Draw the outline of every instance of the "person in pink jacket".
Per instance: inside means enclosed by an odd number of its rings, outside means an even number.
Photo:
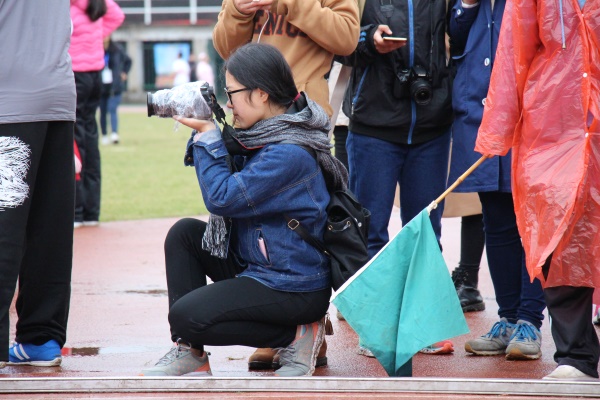
[[[81,179],[76,183],[75,229],[83,225],[94,226],[98,224],[100,211],[100,191],[101,187],[100,156],[98,144],[98,129],[96,119],[96,111],[100,103],[102,85],[101,72],[104,67],[104,52],[103,39],[108,36],[120,26],[124,19],[124,14],[118,5],[112,0],[71,0],[70,12],[73,26],[73,30],[69,52],[71,56],[76,85],[77,97],[75,132],[75,139],[80,152],[82,164]]]

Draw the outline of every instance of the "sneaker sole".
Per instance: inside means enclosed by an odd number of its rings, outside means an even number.
[[[465,345],[465,351],[472,354],[484,356],[489,356],[500,355],[505,354],[505,349],[497,350],[492,350],[486,351],[488,350],[481,351],[483,350],[474,350],[468,343],[466,344]]]
[[[318,357],[316,362],[315,364],[315,368],[326,367],[328,364],[328,360],[326,356],[324,357]],[[280,368],[282,366],[278,363],[272,363],[271,368],[271,369],[276,370]],[[262,368],[265,369],[269,369],[267,368]]]
[[[8,365],[15,366],[24,365],[34,366],[41,367],[49,367],[60,366],[62,361],[62,358],[55,358],[55,359],[47,361],[31,361],[13,362],[9,361],[5,364]]]
[[[483,302],[481,303],[473,304],[462,307],[463,312],[483,311],[485,310],[485,303]]]
[[[304,376],[312,376],[315,370],[315,366],[317,362],[318,356],[319,351],[323,343],[325,334],[325,328],[324,324],[317,324],[317,332],[314,333],[314,337],[313,348],[312,350],[313,354],[312,360],[310,365],[311,367],[309,371]]]
[[[578,377],[562,378],[558,378],[545,376],[541,379],[547,381],[566,382],[571,381],[590,382],[598,382],[598,378],[588,377]]]
[[[420,350],[420,353],[431,355],[438,355],[451,354],[455,351],[454,350],[453,346],[449,345],[444,345],[443,347],[435,349],[431,349],[427,348]]]
[[[536,360],[540,358],[541,356],[541,351],[536,354],[526,354],[521,351],[520,350],[515,348],[516,349],[512,349],[506,353],[506,360]]]

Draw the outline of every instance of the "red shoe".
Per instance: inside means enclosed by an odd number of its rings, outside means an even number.
[[[435,343],[420,350],[420,353],[429,354],[449,354],[454,352],[453,343],[449,340],[445,340],[440,342]]]

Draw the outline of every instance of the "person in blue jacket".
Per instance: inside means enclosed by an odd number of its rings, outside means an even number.
[[[526,269],[523,249],[517,226],[511,190],[511,153],[505,156],[488,159],[477,168],[456,190],[460,192],[478,192],[482,205],[487,257],[498,306],[499,321],[495,323],[489,332],[480,337],[466,342],[465,351],[477,355],[505,354],[508,360],[536,359],[541,356],[541,328],[545,304],[541,285],[538,279],[531,283]],[[474,151],[478,129],[481,122],[493,65],[506,0],[453,0],[452,7],[449,11],[450,52],[457,72],[454,81],[452,102],[455,118],[452,129],[453,136],[451,164],[449,182],[453,182],[482,156]]]
[[[324,329],[322,320],[328,310],[331,282],[328,258],[288,227],[286,215],[296,218],[314,236],[322,239],[326,224],[326,208],[330,200],[329,189],[345,189],[348,173],[341,163],[331,155],[328,134],[330,123],[327,113],[304,93],[298,93],[289,66],[279,51],[270,45],[251,43],[239,48],[225,63],[226,92],[239,139],[249,154],[231,157],[218,129],[213,122],[177,117],[178,121],[195,129],[191,143],[194,164],[205,204],[211,215],[208,223],[190,218],[180,220],[170,230],[165,241],[165,249],[171,340],[176,344],[155,366],[141,371],[144,376],[178,375],[211,371],[204,345],[222,346],[231,345],[279,348],[280,367],[277,376],[310,376],[314,372],[315,360],[323,339]],[[215,283],[207,285],[207,276]]]
[[[105,54],[104,56],[105,66],[102,72],[102,92],[99,106],[100,110],[100,124],[103,144],[118,144],[120,139],[118,132],[118,115],[117,111],[120,104],[127,76],[131,68],[132,61],[125,51],[119,44],[114,42],[110,36],[104,39]],[[108,115],[110,118],[111,134],[109,139],[107,120]]]

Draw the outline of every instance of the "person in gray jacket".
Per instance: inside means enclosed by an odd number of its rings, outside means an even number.
[[[0,47],[0,58],[6,61],[0,64],[0,200],[0,368],[9,365],[58,366],[61,362],[61,347],[65,344],[70,297],[74,212],[74,128],[76,101],[75,83],[68,51],[70,42],[71,26],[68,0],[48,0],[37,2],[0,0],[0,35],[3,43]],[[15,342],[9,350],[9,311],[18,280],[19,284],[16,302],[17,320]]]

